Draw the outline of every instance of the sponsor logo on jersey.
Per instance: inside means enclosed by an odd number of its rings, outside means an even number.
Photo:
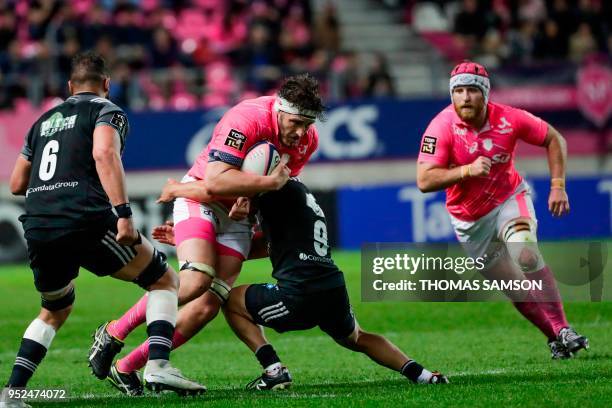
[[[501,117],[501,124],[498,125],[496,131],[501,134],[505,134],[510,133],[513,131],[512,125],[509,123],[505,117]]]
[[[494,145],[492,140],[488,138],[486,139],[484,139],[482,143],[483,144],[483,148],[488,151],[491,151]]]
[[[312,255],[301,252],[299,255],[299,259],[303,261],[310,261],[315,262],[332,264],[333,260],[330,258]]]
[[[453,132],[455,135],[464,136],[467,134],[467,129],[461,128],[453,124]]]
[[[437,139],[436,137],[430,136],[424,136],[423,141],[421,148],[421,152],[423,153],[430,154],[435,154]]]
[[[74,188],[78,186],[79,182],[77,181],[71,181],[67,182],[59,182],[52,184],[48,185],[44,185],[27,189],[26,193],[26,197],[33,193],[44,191],[51,191],[62,188]]]
[[[511,156],[510,154],[506,153],[498,153],[494,155],[491,158],[493,164],[500,163],[506,163],[510,160]]]
[[[224,145],[231,147],[239,151],[242,151],[245,145],[247,139],[245,135],[240,132],[236,130],[232,129],[225,140]]]
[[[42,122],[40,128],[40,137],[49,137],[57,132],[66,130],[74,128],[76,121],[78,115],[74,115],[64,118],[60,112],[56,112],[48,119]]]

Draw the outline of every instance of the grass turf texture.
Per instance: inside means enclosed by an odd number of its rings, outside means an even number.
[[[105,278],[97,278],[84,270],[76,283],[77,300],[71,317],[56,337],[48,354],[30,383],[30,388],[66,388],[70,400],[60,402],[31,401],[32,406],[128,406],[132,407],[161,406],[167,407],[200,405],[241,407],[308,406],[515,406],[612,406],[612,303],[572,303],[565,306],[571,324],[590,338],[592,349],[588,352],[580,352],[578,358],[566,361],[551,361],[544,337],[517,313],[510,303],[360,303],[359,298],[359,252],[337,252],[334,258],[345,273],[355,313],[363,328],[385,335],[412,357],[431,369],[437,369],[449,375],[451,385],[442,387],[414,386],[400,375],[377,365],[364,356],[341,348],[317,329],[280,335],[268,330],[268,336],[292,374],[295,382],[289,392],[255,393],[244,390],[244,385],[260,373],[260,367],[251,352],[236,339],[221,315],[191,341],[172,354],[172,360],[184,373],[206,384],[210,391],[198,398],[181,398],[172,394],[129,399],[90,374],[86,358],[92,333],[99,323],[119,315],[137,300],[142,292],[137,286]],[[26,266],[0,266],[0,381],[8,378],[23,331],[39,309],[39,298],[33,286],[31,273]],[[239,283],[271,282],[268,260],[246,263]],[[144,328],[140,328],[129,337],[124,352],[145,339]]]

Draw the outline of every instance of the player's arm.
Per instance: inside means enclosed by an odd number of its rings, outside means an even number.
[[[442,190],[469,178],[475,177],[486,176],[489,174],[491,166],[491,160],[484,156],[480,156],[472,163],[458,167],[450,168],[446,168],[439,164],[431,162],[423,162],[419,161],[417,164],[417,186],[423,193]]]
[[[565,180],[567,156],[567,145],[563,136],[552,126],[548,124],[546,137],[543,144],[547,151],[547,157],[551,178],[551,190],[548,203],[550,211],[556,216],[561,216],[569,212],[569,202],[567,194],[565,190]]]
[[[121,149],[121,142],[119,134],[114,127],[105,124],[96,126],[93,135],[93,145],[92,154],[96,165],[96,169],[102,185],[111,203],[115,207],[129,203],[128,199],[125,179],[125,175],[120,155]],[[118,228],[117,241],[122,244],[131,244],[138,239],[138,234],[132,223],[132,217],[120,217],[117,226]]]
[[[288,166],[287,168],[288,157],[283,157],[278,165],[270,175],[263,176],[242,172],[236,166],[220,161],[209,162],[206,168],[205,183],[208,193],[214,196],[231,197],[248,196],[252,196],[258,193],[280,189],[288,180],[290,173]]]
[[[191,182],[181,183],[173,179],[168,179],[167,183],[164,186],[159,198],[157,199],[157,203],[170,202],[179,197],[185,198],[202,203],[208,203],[214,201],[214,197],[209,193],[204,180],[193,181]]]
[[[421,142],[421,146],[417,162],[417,186],[423,193],[442,190],[460,182],[467,178],[483,176],[488,175],[491,167],[491,160],[485,156],[478,157],[474,162],[459,167],[451,166],[451,155],[453,147],[450,129],[451,124],[436,117],[430,123],[423,135]]]
[[[118,133],[112,126],[100,125],[95,128],[93,136],[93,149],[92,153],[96,164],[96,169],[103,187],[112,205],[115,206],[128,202],[124,171],[120,155],[120,139]]]
[[[455,184],[461,180],[461,168],[457,167],[452,169],[444,168],[442,166],[435,163],[425,162],[417,162],[417,186],[423,193],[441,190]]]
[[[10,190],[13,195],[25,195],[29,183],[31,168],[31,162],[27,159],[21,154],[18,157],[11,175],[9,184]]]

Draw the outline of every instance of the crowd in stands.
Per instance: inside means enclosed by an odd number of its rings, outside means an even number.
[[[71,58],[81,50],[95,50],[103,55],[112,69],[111,98],[120,105],[134,110],[151,109],[159,110],[172,109],[185,110],[231,104],[244,98],[273,92],[286,75],[308,71],[320,78],[327,100],[342,100],[350,97],[392,94],[392,81],[381,70],[385,69],[384,61],[377,61],[370,75],[355,78],[356,55],[342,50],[338,18],[332,3],[315,14],[309,0],[101,0],[0,0],[0,108],[11,108],[24,101],[38,105],[66,97]]]
[[[423,33],[434,33],[447,32],[452,35],[452,47],[447,47],[442,43],[443,37],[431,36],[445,51],[450,58],[457,59],[463,57],[475,58],[492,67],[511,64],[533,64],[563,61],[579,64],[590,54],[597,53],[610,55],[612,48],[612,1],[608,0],[407,0],[401,2],[406,11],[407,21]]]

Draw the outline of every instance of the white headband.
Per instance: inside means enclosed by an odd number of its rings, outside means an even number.
[[[479,75],[467,73],[461,73],[463,74],[458,74],[451,77],[449,83],[450,93],[452,99],[452,93],[455,87],[464,86],[471,86],[478,87],[482,92],[485,100],[485,104],[488,103],[490,88],[490,83],[489,78]]]
[[[316,119],[318,113],[313,110],[303,109],[296,105],[281,97],[277,97],[277,98],[274,104],[274,109],[277,111],[282,111],[287,113],[299,115],[304,116],[310,119]]]

